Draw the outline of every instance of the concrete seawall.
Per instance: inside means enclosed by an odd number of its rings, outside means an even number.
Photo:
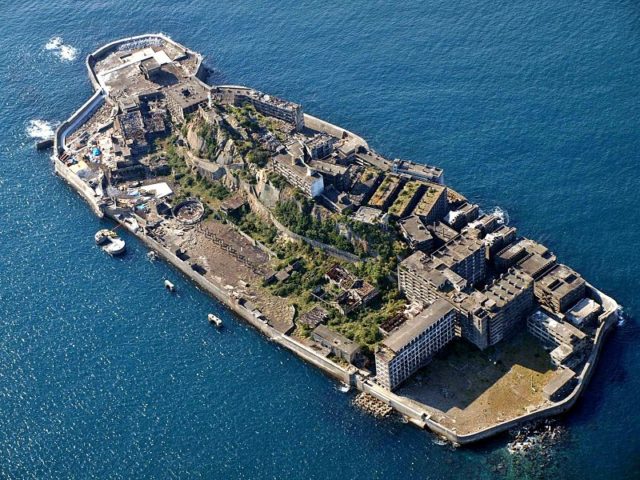
[[[303,359],[313,364],[334,378],[344,383],[350,384],[354,382],[353,377],[354,369],[346,369],[319,354],[312,349],[292,338],[283,334],[266,323],[257,319],[248,311],[238,304],[234,297],[229,294],[224,288],[220,287],[193,270],[188,263],[181,260],[172,252],[144,233],[133,234],[138,238],[149,248],[156,252],[185,276],[196,283],[196,285],[219,301],[274,342],[291,351]],[[110,217],[115,221],[127,227],[115,218]]]
[[[203,290],[215,298],[261,332],[267,337],[338,380],[370,394],[391,406],[421,428],[428,428],[454,442],[461,444],[476,442],[505,431],[517,425],[566,412],[574,405],[591,378],[607,333],[617,320],[617,305],[615,301],[590,286],[591,292],[605,307],[606,313],[602,315],[603,321],[596,333],[593,350],[578,377],[578,384],[566,398],[547,407],[471,434],[459,434],[431,419],[434,410],[388,391],[369,380],[366,372],[360,372],[354,367],[344,368],[307,346],[273,328],[269,324],[259,320],[237,303],[236,299],[226,290],[193,270],[189,264],[181,260],[172,252],[141,231],[134,235]],[[54,151],[58,157],[66,150],[66,138],[76,130],[103,104],[110,101],[94,71],[95,64],[102,58],[122,46],[133,42],[166,41],[198,57],[194,78],[206,85],[201,78],[204,74],[203,57],[175,42],[163,34],[146,34],[114,41],[98,49],[87,57],[86,66],[95,94],[55,131]],[[101,200],[92,189],[56,157],[54,164],[55,171],[84,198],[98,217],[104,216],[101,206]],[[343,137],[350,137],[358,144],[369,146],[360,136],[305,113],[305,123],[312,129]],[[347,261],[362,261],[358,257],[308,238],[295,234],[282,225],[268,212],[275,226],[292,238],[310,243],[332,255]],[[249,89],[245,87],[227,85],[221,87]],[[256,197],[252,201],[263,206]]]

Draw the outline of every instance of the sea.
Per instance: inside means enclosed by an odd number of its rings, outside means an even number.
[[[640,6],[636,0],[425,0],[419,1],[207,0],[85,0],[0,0],[0,415],[0,479],[159,478],[266,479],[640,479],[640,329],[638,325],[640,240]],[[82,199],[54,174],[49,152],[36,152],[34,141],[46,136],[92,94],[84,63],[86,55],[111,39],[159,31],[205,55],[212,82],[248,85],[303,104],[306,111],[357,132],[383,155],[443,166],[447,182],[487,210],[501,209],[520,233],[545,243],[564,261],[624,306],[624,319],[609,337],[590,387],[573,410],[558,420],[567,433],[543,454],[509,454],[507,434],[465,449],[437,444],[433,435],[395,420],[377,420],[352,407],[353,393],[340,393],[334,380],[268,341],[164,263],[147,261],[145,247],[127,235],[129,253],[121,259],[110,259],[93,244],[93,233],[111,224],[96,218]],[[210,312],[222,316],[226,329],[216,332],[205,320]],[[176,283],[178,293],[169,296],[163,289],[164,278]]]

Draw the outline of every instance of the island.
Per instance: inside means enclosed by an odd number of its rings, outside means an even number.
[[[395,411],[403,419],[457,444],[469,444],[527,422],[562,413],[572,407],[591,379],[605,336],[618,319],[618,303],[591,285],[542,244],[519,235],[498,212],[488,212],[446,184],[442,168],[402,159],[386,159],[357,134],[305,113],[301,105],[244,86],[208,84],[202,56],[162,34],[148,34],[111,42],[87,56],[86,65],[95,94],[55,131],[53,160],[55,172],[84,198],[97,216],[113,219],[158,255],[270,339],[350,387],[359,390],[355,403],[381,416]]]

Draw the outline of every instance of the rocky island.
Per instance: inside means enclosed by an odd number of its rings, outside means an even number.
[[[161,34],[147,34],[110,43],[90,54],[85,62],[95,94],[57,129],[54,142],[54,171],[80,193],[99,217],[109,217],[123,226],[155,252],[268,337],[345,384],[361,391],[357,403],[383,416],[393,410],[412,423],[459,444],[475,442],[525,422],[562,413],[575,403],[591,377],[606,333],[617,321],[618,305],[536,241],[522,237],[496,212],[487,212],[445,184],[442,168],[381,156],[360,136],[305,113],[300,105],[243,86],[207,84],[203,57]]]

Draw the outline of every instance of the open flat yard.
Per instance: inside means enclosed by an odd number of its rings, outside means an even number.
[[[546,404],[541,391],[554,373],[549,356],[538,341],[526,332],[521,332],[514,338],[482,352],[462,340],[456,340],[426,367],[418,372],[414,378],[398,390],[398,394],[406,396],[439,412],[434,418],[446,426],[464,434],[473,432],[497,422],[510,419],[536,409]]]

